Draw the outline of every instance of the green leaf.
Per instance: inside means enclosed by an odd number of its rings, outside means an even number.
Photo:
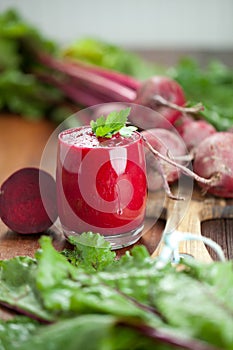
[[[131,136],[133,132],[137,130],[137,127],[133,126],[125,126],[121,128],[119,132],[121,136],[125,137],[129,137]]]
[[[144,245],[137,245],[139,246],[135,246],[129,251],[125,251],[127,252],[123,255],[122,255],[118,262],[117,266],[113,265],[114,270],[116,267],[119,271],[121,266],[123,268],[134,268],[138,269],[143,268],[148,268],[153,267],[154,270],[154,267],[155,261],[151,259],[150,255],[147,249]]]
[[[110,125],[113,127],[114,127],[119,130],[120,126],[125,124],[130,113],[131,108],[127,108],[118,112],[119,111],[114,111],[109,114],[106,119],[106,125]]]
[[[35,27],[28,22],[14,9],[10,9],[0,14],[0,37],[9,39],[13,40],[17,43],[23,43],[27,45],[31,45],[35,47],[35,45],[46,51],[53,52],[57,52],[57,47],[56,43],[51,41],[44,37],[40,31]]]
[[[38,296],[36,281],[37,264],[35,260],[28,257],[17,257],[7,260],[0,261],[0,302],[10,306],[11,308],[19,310],[24,310],[26,313],[39,318],[43,320],[51,320],[53,319],[52,315],[45,310],[42,304],[41,300]]]
[[[63,102],[63,93],[50,85],[39,80],[36,73],[46,74],[46,68],[39,64],[34,51],[41,51],[55,54],[58,49],[56,44],[44,38],[39,31],[22,18],[16,10],[8,10],[0,14],[0,98],[0,109],[21,115],[26,118],[36,120],[49,116],[54,107]]]
[[[106,118],[104,118],[104,116],[99,117],[96,121],[91,120],[90,125],[91,127],[93,132],[97,137],[101,137],[110,138],[115,134],[119,132],[121,136],[126,137],[130,137],[135,130],[137,130],[137,128],[133,126],[126,126],[127,119],[130,113],[131,108],[127,108],[120,111],[114,111],[109,114],[108,114]]]
[[[18,50],[18,44],[14,41],[10,40],[6,38],[1,38],[1,35],[0,38],[0,70],[1,72],[6,69],[13,69],[18,67],[20,63],[20,56]]]
[[[181,269],[169,264],[160,269],[157,268],[157,259],[152,259],[144,246],[138,246],[129,251],[118,260],[114,259],[108,243],[99,235],[89,232],[77,237],[70,237],[70,241],[74,246],[76,256],[60,253],[54,248],[49,237],[44,237],[40,240],[41,248],[34,259],[19,257],[0,262],[0,302],[6,303],[19,310],[23,310],[44,320],[55,321],[52,326],[42,326],[35,331],[25,333],[24,339],[20,339],[17,346],[9,345],[6,350],[35,348],[39,350],[52,348],[63,349],[65,342],[69,343],[66,348],[71,350],[90,345],[90,349],[113,349],[117,345],[116,349],[134,348],[139,342],[124,343],[123,338],[133,326],[133,333],[129,332],[131,339],[138,339],[141,331],[146,337],[146,342],[135,348],[147,350],[154,347],[145,345],[150,338],[156,338],[160,334],[165,344],[161,345],[161,349],[171,349],[169,341],[188,342],[188,348],[197,349],[201,342],[218,347],[223,350],[232,350],[233,344],[233,300],[233,273],[232,262],[206,264],[202,264],[197,261],[183,260]],[[107,320],[112,324],[110,334],[101,320]],[[123,322],[126,327],[118,332],[117,322]],[[89,335],[97,329],[91,340]],[[101,333],[102,325],[107,334]],[[120,341],[116,345],[115,336]],[[12,332],[12,345],[14,337]]]
[[[97,128],[100,127],[104,126],[105,124],[105,120],[104,116],[99,117],[96,121],[91,120],[93,121],[90,122],[90,124],[92,128],[93,132],[96,132]]]
[[[214,284],[202,283],[186,273],[179,273],[173,274],[167,273],[158,282],[154,296],[154,300],[159,310],[165,317],[168,323],[176,328],[177,327],[185,333],[191,336],[216,345],[220,349],[232,349],[233,345],[233,332],[232,334],[233,324],[232,312],[224,302],[223,298],[218,296],[218,290],[223,288],[214,282]],[[228,293],[225,289],[224,293],[225,297]]]
[[[123,49],[120,47],[99,39],[91,37],[86,38],[82,38],[69,45],[63,52],[64,57],[70,57],[74,60],[76,59],[81,60],[87,63],[96,65],[121,72],[135,77],[141,80],[149,78],[155,74],[159,74],[161,75],[165,72],[165,68],[157,64],[153,64],[145,61],[140,56],[128,51]]]
[[[82,234],[79,236],[69,236],[69,242],[74,245],[74,249],[71,251],[66,249],[63,253],[70,262],[75,266],[85,269],[85,271],[98,271],[102,270],[113,263],[116,255],[115,252],[112,252],[110,243],[105,240],[103,236],[102,236],[97,233],[87,232]]]
[[[111,126],[109,125],[103,125],[105,126],[100,126],[97,128],[95,133],[97,137],[100,137],[111,138],[114,133],[115,133],[115,129],[111,128]]]
[[[0,349],[5,350],[18,349],[21,343],[23,343],[33,336],[32,335],[36,333],[40,326],[38,322],[27,317],[22,316],[18,316],[6,321],[0,320]]]
[[[214,292],[224,305],[228,309],[233,313],[233,287],[232,289],[233,283],[233,261],[228,261],[223,263],[217,262],[213,264],[203,265],[193,259],[186,262],[188,267],[189,275],[193,277],[202,283],[214,287]]]
[[[86,315],[81,317],[72,318],[68,320],[62,321],[50,326],[40,328],[37,333],[26,341],[21,343],[22,346],[15,348],[21,350],[31,350],[32,348],[35,350],[51,349],[62,350],[66,349],[69,350],[84,349],[88,350],[105,349],[104,344],[110,336],[112,330],[116,323],[116,319],[110,316],[92,315]]]
[[[205,109],[200,113],[202,117],[215,126],[217,130],[221,131],[229,129],[233,124],[233,101],[232,97],[233,85],[233,69],[215,61],[211,61],[207,67],[203,68],[194,60],[190,58],[182,59],[177,66],[168,70],[168,73],[171,77],[179,82],[183,89],[187,100],[194,104],[201,101]]]
[[[120,325],[121,319],[110,315],[106,315],[88,314],[60,321],[50,325],[41,325],[30,319],[25,317],[18,317],[6,322],[0,320],[0,350],[49,350],[53,349],[60,350],[74,350],[78,349],[93,350],[123,350],[127,349],[136,350],[150,350],[156,345],[156,349],[161,350],[169,349],[161,345],[157,344],[152,340],[141,334],[135,329]]]
[[[64,256],[54,249],[53,244],[52,246],[51,238],[47,236],[42,236],[40,240],[41,249],[36,253],[36,257],[38,261],[37,278],[37,287],[42,290],[44,289],[53,287],[62,282],[66,277],[71,276],[76,273],[73,267],[67,260]]]

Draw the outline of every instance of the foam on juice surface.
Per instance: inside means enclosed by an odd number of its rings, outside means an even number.
[[[73,145],[79,147],[91,148],[100,147],[115,147],[124,146],[129,144],[137,140],[139,136],[138,135],[137,133],[133,133],[132,136],[128,137],[127,138],[122,136],[118,133],[114,135],[110,138],[99,138],[94,134],[93,133],[91,127],[81,127],[83,128],[70,129],[63,132],[61,137],[62,141],[70,145]]]

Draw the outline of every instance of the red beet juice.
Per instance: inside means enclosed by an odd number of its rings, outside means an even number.
[[[66,236],[78,234],[89,231],[103,234],[112,245],[113,249],[118,248],[132,244],[140,238],[143,227],[145,213],[147,192],[146,169],[143,141],[139,132],[133,132],[131,136],[126,138],[117,133],[110,138],[97,138],[93,133],[91,127],[85,126],[66,130],[59,134],[57,168],[57,190],[59,218]]]

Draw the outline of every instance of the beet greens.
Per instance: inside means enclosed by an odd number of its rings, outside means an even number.
[[[148,350],[155,346],[159,349],[195,349],[200,350],[231,349],[233,344],[232,323],[233,304],[230,292],[233,281],[232,262],[205,264],[190,260],[182,261],[183,270],[169,264],[160,269],[156,268],[157,260],[151,259],[145,247],[141,246],[136,247],[117,261],[103,237],[95,234],[95,241],[92,233],[85,233],[79,237],[70,238],[70,242],[74,245],[74,250],[59,253],[54,248],[49,237],[42,237],[40,241],[41,248],[36,255],[35,259],[18,257],[0,262],[0,303],[44,321],[52,324],[45,325],[34,322],[22,340],[12,331],[10,339],[6,336],[7,322],[0,330],[1,338],[6,339],[6,349],[11,348],[17,338],[18,342],[15,349],[49,349],[52,343],[59,350],[64,348],[71,349],[89,344],[94,350],[102,349],[101,344],[112,334],[112,350],[117,343],[117,349],[125,349],[129,347],[136,350],[139,343],[141,349]],[[25,317],[20,316],[11,324],[25,325]],[[101,260],[106,257],[102,253],[103,248],[111,253],[102,265]],[[99,262],[94,269],[91,259],[94,255]],[[117,342],[120,337],[122,346]]]

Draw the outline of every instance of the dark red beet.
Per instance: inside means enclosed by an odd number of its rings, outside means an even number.
[[[173,159],[178,156],[184,156],[186,153],[186,149],[185,145],[180,137],[171,131],[165,129],[155,128],[142,132],[146,139],[153,147],[155,149],[162,154],[169,157]],[[150,151],[151,150],[146,150],[147,174],[148,182],[148,186],[149,190],[154,191],[160,189],[163,185],[163,181],[160,172],[158,168],[158,161],[155,157]],[[167,179],[168,183],[173,183],[179,178],[180,174],[180,170],[162,160],[160,160],[165,175]]]
[[[217,196],[224,197],[233,198],[233,134],[228,132],[216,132],[216,133],[208,137],[203,141],[200,144],[195,151],[195,156],[193,166],[194,170],[198,175],[206,178],[210,178],[214,175],[218,175],[215,182],[213,182],[213,185],[209,187],[199,184],[211,193]]]
[[[135,100],[135,103],[151,108],[159,113],[172,124],[181,116],[181,112],[175,109],[162,105],[159,101],[159,97],[161,97],[169,102],[170,102],[179,106],[184,106],[185,102],[186,102],[185,98],[184,93],[180,85],[175,81],[167,77],[163,76],[155,76],[143,82],[137,92],[137,96]],[[148,126],[145,119],[144,128],[163,127],[163,125],[151,125],[151,122]]]
[[[56,194],[56,186],[55,181],[51,175],[44,171],[36,168],[23,168],[14,173],[2,184],[0,192],[0,215],[3,222],[12,230],[16,232],[26,234],[43,232],[49,228],[55,221],[57,217]]]

